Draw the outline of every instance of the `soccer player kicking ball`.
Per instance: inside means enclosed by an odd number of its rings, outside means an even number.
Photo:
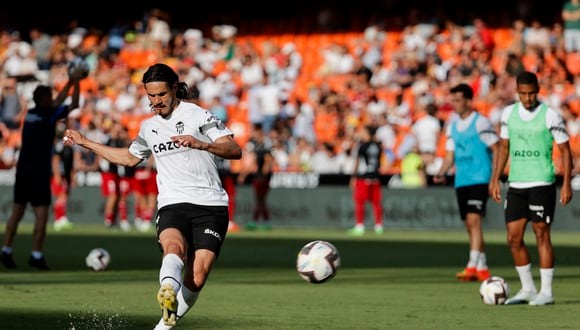
[[[170,329],[195,303],[219,254],[228,229],[228,195],[222,186],[215,162],[215,155],[227,159],[240,159],[242,154],[240,146],[234,141],[232,132],[213,114],[195,104],[181,101],[188,98],[186,82],[179,82],[177,73],[166,64],[156,64],[149,67],[142,79],[154,116],[143,121],[137,137],[128,148],[107,146],[91,140],[74,130],[66,130],[66,143],[74,143],[92,151],[111,162],[126,166],[135,166],[153,155],[157,169],[158,197],[157,232],[158,242],[163,253],[159,276],[160,288],[156,296],[162,311],[162,317],[154,329]]]

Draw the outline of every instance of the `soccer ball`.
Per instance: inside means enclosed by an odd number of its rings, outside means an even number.
[[[502,278],[498,276],[492,276],[481,283],[479,290],[480,295],[483,302],[488,305],[499,305],[504,304],[509,296],[509,286],[507,282]]]
[[[341,261],[338,249],[332,244],[326,241],[320,240],[316,240],[308,243],[302,247],[297,256],[296,268],[301,278],[310,283],[322,283],[328,281],[336,275],[337,270],[340,266]]]
[[[87,62],[81,57],[76,56],[68,64],[68,75],[70,76],[74,75],[76,71],[78,71],[82,72],[82,78],[86,78],[88,75],[90,70]]]
[[[85,261],[88,268],[93,271],[103,271],[107,269],[111,261],[111,258],[109,252],[103,248],[93,248],[86,257]]]

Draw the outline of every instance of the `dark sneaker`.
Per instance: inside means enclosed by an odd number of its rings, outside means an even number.
[[[44,257],[38,258],[39,259],[32,257],[34,256],[30,256],[28,260],[28,265],[34,268],[41,270],[50,270],[50,269],[47,265]]]
[[[11,253],[2,252],[0,255],[0,261],[6,268],[11,269],[15,269],[16,267],[16,265],[13,259],[13,257]]]

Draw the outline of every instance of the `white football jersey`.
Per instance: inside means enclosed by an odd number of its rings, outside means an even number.
[[[157,168],[158,202],[158,208],[171,204],[182,203],[191,203],[200,205],[221,206],[228,206],[228,196],[221,184],[216,164],[214,160],[216,156],[209,152],[180,146],[171,141],[171,137],[179,135],[190,135],[201,141],[212,142],[221,137],[233,134],[222,121],[207,110],[195,104],[182,101],[169,117],[165,118],[157,115],[142,121],[138,136],[129,147],[130,152],[137,157],[145,160],[153,154]]]

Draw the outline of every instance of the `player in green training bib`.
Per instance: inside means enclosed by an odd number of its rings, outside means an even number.
[[[572,198],[571,180],[572,162],[569,138],[563,119],[558,112],[538,100],[539,84],[538,78],[534,73],[525,71],[519,74],[516,79],[517,93],[520,101],[504,108],[501,119],[499,152],[494,164],[489,189],[491,197],[497,202],[501,202],[501,187],[500,182],[509,158],[508,189],[504,206],[508,245],[521,283],[521,289],[513,296],[506,300],[505,304],[516,304],[527,303],[534,306],[553,304],[552,282],[554,273],[554,253],[551,241],[551,225],[554,220],[556,200],[556,173],[563,177],[559,200],[562,205],[568,204]],[[532,223],[538,250],[541,285],[539,293],[534,283],[529,253],[524,241],[525,230],[528,222]],[[556,169],[553,159],[553,144],[557,146],[561,159],[561,168]]]

